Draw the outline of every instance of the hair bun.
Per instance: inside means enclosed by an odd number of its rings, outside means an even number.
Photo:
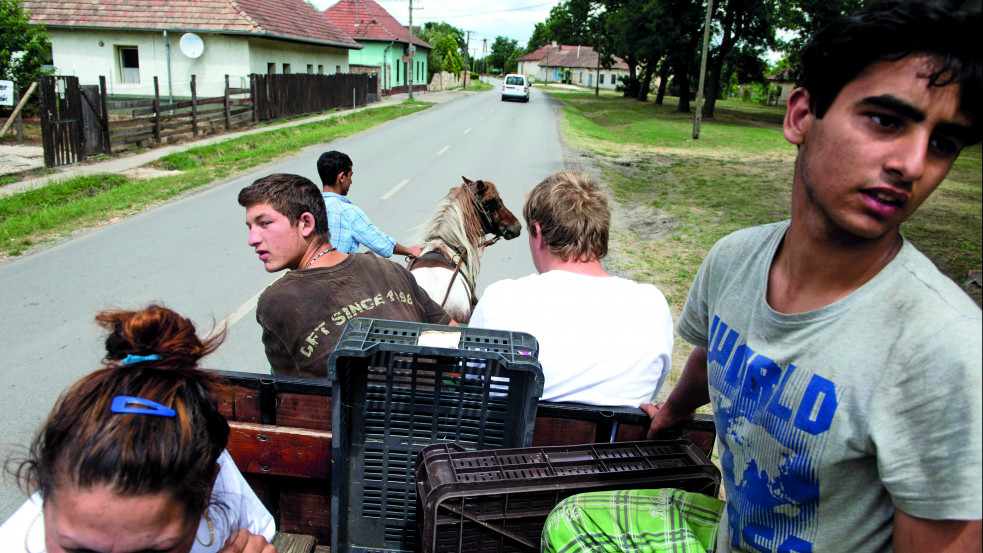
[[[138,311],[116,310],[107,310],[98,314],[95,319],[98,324],[110,332],[106,339],[106,362],[116,364],[129,355],[143,356],[157,354],[162,360],[154,362],[180,367],[194,367],[201,358],[215,350],[224,338],[224,332],[203,341],[198,337],[193,322],[170,309],[157,304],[152,304],[146,308]]]

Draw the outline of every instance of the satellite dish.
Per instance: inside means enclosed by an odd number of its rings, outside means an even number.
[[[204,44],[201,38],[197,35],[193,33],[186,33],[179,39],[179,47],[184,54],[190,58],[195,59],[201,56],[204,51]]]

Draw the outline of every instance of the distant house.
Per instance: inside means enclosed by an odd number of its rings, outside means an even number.
[[[791,69],[787,68],[782,70],[774,72],[766,76],[770,85],[775,88],[777,93],[769,95],[769,103],[776,105],[786,105],[788,98],[797,85],[796,84],[794,74]]]
[[[229,74],[232,87],[247,87],[249,73],[348,73],[349,51],[360,49],[359,45],[303,0],[73,0],[21,0],[21,6],[32,14],[32,22],[45,24],[51,42],[53,63],[56,74],[78,76],[81,84],[97,84],[104,75],[111,95],[153,95],[153,77],[158,77],[161,96],[167,97],[169,83],[174,96],[190,96],[190,79],[195,74],[198,96],[218,96],[224,94],[224,76]],[[179,45],[182,35],[190,32],[200,36],[204,51],[197,59],[185,55]]]
[[[562,82],[587,87],[593,87],[598,79],[600,88],[614,89],[620,76],[629,74],[629,69],[626,63],[618,57],[614,57],[614,62],[611,68],[601,67],[598,72],[598,55],[590,46],[576,46],[551,44],[519,58],[518,72],[522,74],[534,76],[537,81]]]
[[[427,58],[432,46],[414,36],[412,49],[409,42],[409,30],[373,0],[341,0],[323,12],[335,25],[360,44],[363,49],[349,51],[349,64],[361,71],[380,74],[380,89],[386,94],[408,92],[411,78],[415,91],[425,91],[427,83]]]

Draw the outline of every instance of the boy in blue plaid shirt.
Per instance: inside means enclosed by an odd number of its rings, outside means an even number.
[[[390,236],[382,232],[372,223],[361,209],[355,205],[346,197],[352,183],[353,165],[349,156],[339,151],[327,151],[320,156],[317,163],[318,172],[322,182],[322,194],[326,206],[332,245],[344,253],[356,253],[360,244],[382,257],[389,258],[394,254],[417,257],[423,253],[419,246],[405,247]]]

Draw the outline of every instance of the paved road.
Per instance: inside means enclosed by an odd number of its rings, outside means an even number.
[[[296,172],[317,180],[315,160],[324,149],[339,149],[353,157],[355,174],[350,196],[377,224],[404,244],[414,242],[414,228],[427,218],[438,201],[464,177],[491,180],[498,186],[506,203],[519,218],[525,190],[563,166],[557,131],[557,112],[546,95],[535,89],[529,104],[501,102],[497,90],[457,99],[351,138],[311,148],[296,156],[263,166],[208,190],[72,239],[39,253],[0,266],[0,339],[3,343],[0,361],[0,459],[23,450],[60,393],[71,383],[100,365],[103,335],[91,320],[96,312],[109,306],[136,308],[158,300],[195,320],[201,331],[211,328],[213,321],[231,323],[227,341],[205,365],[221,369],[268,372],[253,308],[258,293],[279,276],[265,273],[246,242],[244,212],[235,201],[239,189],[261,176],[274,172]],[[486,250],[478,288],[480,293],[487,284],[501,278],[522,276],[534,272],[524,235],[517,240],[500,242]],[[0,487],[0,521],[9,516],[24,498],[7,476]]]

